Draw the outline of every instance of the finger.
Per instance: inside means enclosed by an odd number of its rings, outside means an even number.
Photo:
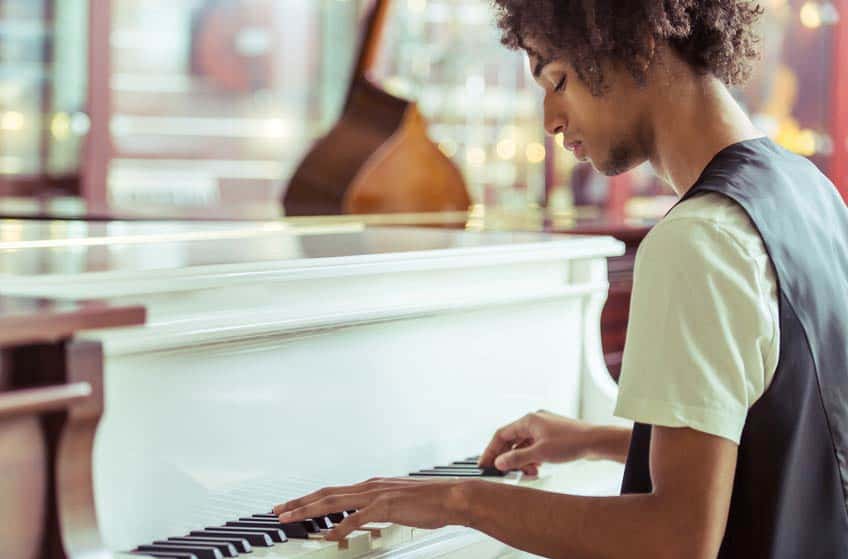
[[[536,445],[523,448],[517,448],[506,452],[500,455],[495,459],[494,464],[498,470],[505,471],[517,470],[537,462],[536,452]]]
[[[396,481],[390,478],[373,478],[363,482],[349,486],[327,487],[318,490],[304,496],[273,507],[272,512],[278,515],[299,508],[328,497],[339,494],[356,494],[382,488]]]
[[[487,467],[492,465],[497,456],[510,449],[517,443],[519,443],[525,439],[530,438],[530,434],[527,427],[527,420],[526,417],[501,428],[497,431],[481,456],[478,462],[480,466]]]
[[[325,535],[325,539],[329,541],[337,541],[345,538],[352,532],[371,522],[378,522],[386,520],[381,513],[382,507],[372,506],[359,510],[346,518]]]
[[[356,493],[352,485],[351,487],[326,487],[308,494],[297,499],[290,500],[285,503],[279,504],[273,507],[272,512],[277,515],[299,508],[333,494],[341,494]]]
[[[361,509],[370,505],[377,497],[381,492],[379,490],[367,492],[348,494],[339,494],[331,495],[293,509],[285,511],[278,515],[278,520],[282,523],[294,522],[316,517],[324,516],[328,514],[345,510]]]
[[[530,464],[521,468],[524,475],[531,476],[538,476],[539,468],[539,464]]]

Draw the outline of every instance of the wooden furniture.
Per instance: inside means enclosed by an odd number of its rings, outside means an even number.
[[[457,168],[427,136],[426,123],[415,103],[390,95],[368,79],[374,65],[389,5],[389,0],[376,0],[368,19],[342,116],[330,132],[313,146],[290,180],[283,199],[286,216],[352,213],[428,212],[466,210],[471,204],[462,176]]]
[[[144,305],[150,317],[144,326],[96,331],[83,339],[103,344],[106,410],[94,448],[95,500],[106,548],[115,552],[266,510],[274,503],[325,483],[343,483],[377,475],[398,475],[479,452],[497,425],[540,407],[599,422],[610,422],[616,389],[603,364],[598,322],[607,291],[606,258],[622,254],[622,244],[610,238],[406,228],[371,228],[356,224],[295,227],[286,222],[168,223],[0,222],[0,232],[16,226],[17,241],[0,241],[0,289],[5,293],[73,299],[93,294],[115,303]],[[620,466],[580,463],[571,468],[565,489],[576,492],[609,493],[618,490]],[[341,549],[323,542],[285,544],[274,557],[330,558],[375,557],[381,542],[368,540],[364,548]],[[495,557],[495,549],[479,555],[466,551],[486,538],[468,530],[422,533],[414,545],[446,546],[444,557]]]
[[[91,465],[94,435],[102,410],[101,350],[98,342],[77,340],[74,335],[83,330],[142,324],[145,310],[132,306],[112,306],[102,303],[78,303],[4,297],[0,297],[0,472],[0,538],[4,556],[13,559],[69,559],[90,557],[106,552],[99,534],[95,513]]]

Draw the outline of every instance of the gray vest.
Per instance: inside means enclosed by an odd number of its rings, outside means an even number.
[[[741,439],[727,527],[719,558],[848,558],[848,332],[848,209],[831,182],[806,159],[789,153],[763,137],[731,145],[717,154],[681,201],[705,192],[716,192],[733,200],[747,212],[762,238],[775,269],[779,292],[780,356],[772,384],[749,411]],[[648,462],[651,426],[638,424],[634,428],[621,493],[647,493],[652,489]]]

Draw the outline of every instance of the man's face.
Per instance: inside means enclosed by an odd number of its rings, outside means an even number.
[[[625,70],[606,65],[603,69],[606,87],[601,97],[593,95],[587,85],[577,77],[575,69],[563,58],[547,58],[528,41],[528,54],[530,69],[539,85],[544,89],[544,122],[546,131],[550,134],[564,133],[564,146],[573,152],[579,161],[590,161],[597,170],[606,175],[619,174],[632,168],[649,158],[651,140],[646,115],[646,109],[649,98],[647,88],[639,86]]]

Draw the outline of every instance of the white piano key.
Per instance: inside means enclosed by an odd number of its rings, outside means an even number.
[[[386,522],[374,522],[363,525],[360,529],[369,532],[372,538],[372,544],[374,549],[382,549],[392,547],[412,541],[413,537],[413,529],[409,527],[399,525]]]

